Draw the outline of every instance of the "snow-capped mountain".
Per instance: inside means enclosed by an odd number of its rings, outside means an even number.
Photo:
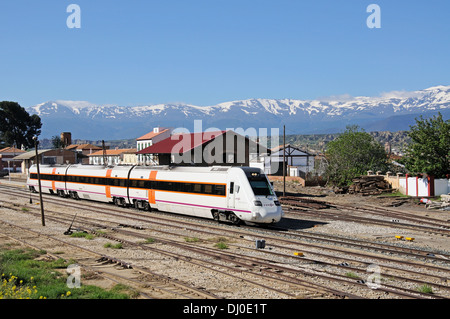
[[[331,133],[341,131],[349,124],[356,124],[368,130],[389,130],[394,131],[408,129],[419,115],[427,116],[441,112],[445,118],[450,118],[450,86],[436,86],[424,90],[408,92],[404,91],[395,91],[382,94],[376,97],[356,97],[344,96],[325,98],[317,100],[271,99],[251,99],[226,102],[211,106],[198,106],[186,104],[162,104],[142,106],[99,105],[84,101],[67,101],[59,100],[42,103],[28,108],[29,113],[39,115],[43,122],[42,137],[50,137],[69,130],[74,138],[87,139],[118,139],[138,137],[146,133],[156,126],[179,128],[185,128],[192,132],[194,131],[194,120],[202,120],[202,129],[215,128],[221,129],[256,128],[280,128],[285,124],[291,134]]]

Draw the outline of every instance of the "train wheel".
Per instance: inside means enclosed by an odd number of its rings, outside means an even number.
[[[232,223],[234,225],[238,225],[242,222],[241,221],[234,213],[230,213],[228,217],[228,218]]]
[[[114,197],[114,202],[117,207],[123,207],[124,201],[120,198],[116,197],[115,199]]]
[[[143,207],[145,211],[151,211],[152,209],[150,205],[146,200],[143,204]]]
[[[220,222],[220,214],[217,210],[213,210],[212,213],[213,219],[218,222]]]

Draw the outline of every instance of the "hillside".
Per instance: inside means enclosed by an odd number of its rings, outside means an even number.
[[[308,151],[315,154],[321,153],[326,150],[326,145],[331,141],[337,138],[341,134],[313,134],[307,135],[295,134],[293,135],[286,135],[286,143]],[[409,140],[407,135],[408,131],[388,132],[390,131],[383,131],[379,132],[369,132],[380,144],[385,145],[386,142],[390,142],[393,151],[400,151],[408,144]],[[136,139],[124,139],[122,140],[113,140],[105,141],[105,145],[111,148],[136,148]],[[75,144],[80,144],[89,143],[94,145],[101,146],[103,141],[99,140],[92,140],[76,139],[72,141]],[[41,142],[41,148],[52,148],[52,144],[50,139],[43,139]],[[280,144],[284,143],[281,135],[279,139]]]
[[[48,138],[66,131],[72,132],[72,137],[91,140],[108,140],[129,139],[144,135],[154,127],[158,126],[186,129],[190,131],[204,131],[209,128],[224,129],[252,128],[281,129],[285,125],[289,128],[289,132],[295,134],[321,134],[342,132],[346,126],[355,124],[368,131],[393,131],[408,130],[410,125],[414,124],[414,119],[420,116],[429,117],[441,112],[445,119],[450,118],[450,86],[436,86],[422,90],[410,92],[391,92],[372,97],[366,96],[315,100],[281,99],[251,99],[226,102],[211,106],[199,106],[187,104],[164,104],[141,106],[98,105],[82,101],[49,101],[34,106],[27,109],[29,113],[39,115],[43,123],[42,137]]]
[[[340,134],[314,134],[310,135],[286,135],[286,143],[297,147],[301,149],[307,150],[313,153],[321,153],[325,151],[328,143],[333,140],[337,138]],[[391,150],[394,152],[401,152],[411,140],[407,137],[408,131],[400,131],[396,132],[384,131],[376,131],[374,132],[367,132],[377,141],[384,146],[388,141],[391,145]]]

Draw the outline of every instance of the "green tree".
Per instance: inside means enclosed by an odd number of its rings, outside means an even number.
[[[55,135],[56,136],[53,136],[51,141],[54,149],[65,148],[67,145],[63,142],[59,136]]]
[[[27,148],[34,146],[33,136],[38,135],[42,132],[40,130],[42,126],[41,120],[38,115],[29,115],[27,111],[16,102],[2,101],[0,104],[0,141],[4,142],[7,145],[16,145],[20,148],[22,144]]]
[[[444,121],[441,112],[438,115],[428,119],[424,119],[423,116],[416,120],[416,124],[411,126],[408,134],[411,139],[411,143],[407,146],[404,162],[408,171],[414,174],[426,173],[437,178],[443,177],[447,174],[450,174],[450,120]]]
[[[330,182],[336,185],[341,186],[349,185],[353,178],[363,174],[367,174],[368,170],[379,171],[387,169],[387,156],[383,146],[379,143],[369,134],[355,125],[353,126],[347,126],[346,130],[336,139],[329,143],[325,152],[328,164],[325,175]]]

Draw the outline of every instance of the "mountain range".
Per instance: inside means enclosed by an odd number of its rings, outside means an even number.
[[[71,101],[61,100],[49,101],[27,108],[28,113],[40,115],[43,124],[41,137],[51,137],[64,132],[71,132],[73,138],[86,139],[103,139],[107,140],[136,138],[150,131],[156,126],[188,129],[190,133],[194,131],[194,120],[202,120],[202,131],[212,128],[222,129],[253,128],[267,128],[269,133],[271,128],[280,128],[281,133],[284,124],[290,134],[313,134],[342,132],[347,125],[356,124],[368,131],[390,131],[409,130],[409,126],[415,124],[415,119],[421,115],[428,117],[440,112],[447,120],[450,116],[450,86],[440,85],[417,91],[396,91],[385,93],[375,97],[353,97],[346,95],[330,97],[317,100],[277,99],[251,99],[226,102],[211,106],[199,106],[187,104],[161,104],[142,106],[99,105],[84,101]]]

